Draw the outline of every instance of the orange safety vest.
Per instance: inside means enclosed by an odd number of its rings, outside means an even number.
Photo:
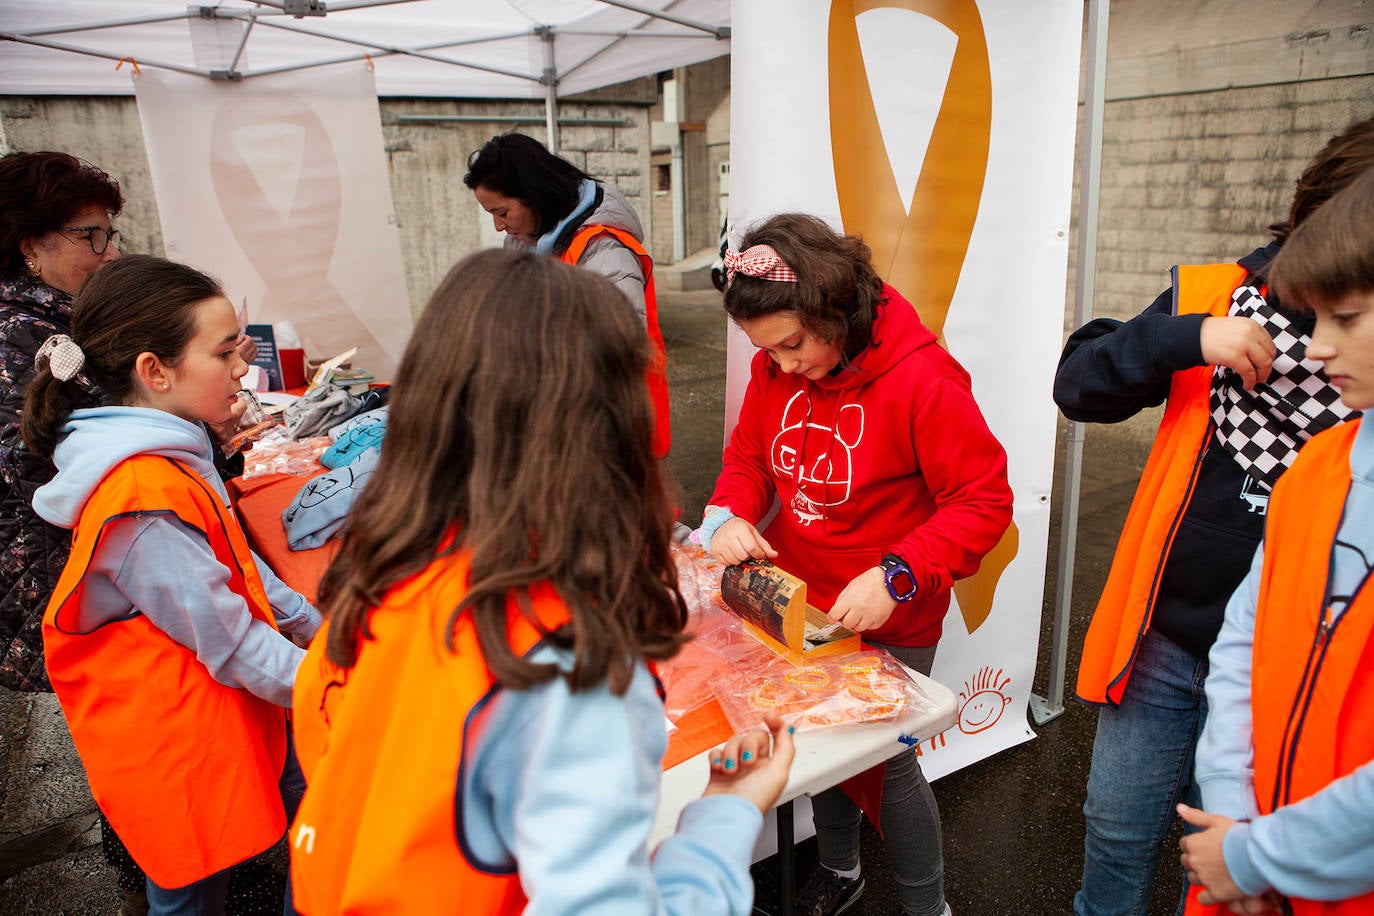
[[[484,662],[471,614],[463,614],[451,629],[453,652],[445,648],[446,620],[468,592],[470,553],[462,552],[437,559],[425,569],[390,589],[367,619],[372,638],[362,640],[354,668],[341,670],[324,657],[328,630],[321,628],[299,669],[294,695],[297,751],[309,785],[290,834],[294,905],[302,914],[433,913],[454,911],[488,914],[520,913],[527,902],[513,861],[479,862],[465,842],[461,821],[463,752],[481,742],[486,710],[500,687]],[[512,599],[508,604],[508,637],[514,650],[523,655],[533,650],[544,636]],[[530,606],[546,631],[569,620],[567,610],[550,585],[530,589]]]
[[[1179,523],[1186,512],[1212,429],[1209,398],[1213,367],[1206,365],[1173,373],[1166,408],[1117,545],[1110,573],[1086,633],[1075,693],[1085,702],[1119,704],[1140,642],[1149,625],[1160,578]],[[1227,315],[1233,294],[1248,272],[1235,263],[1174,267],[1175,314]]]
[[[578,230],[569,246],[559,257],[565,263],[577,266],[589,242],[603,234],[612,236],[638,257],[645,282],[644,300],[646,311],[647,332],[651,343],[651,360],[646,377],[655,416],[655,426],[653,436],[653,452],[656,458],[666,458],[671,444],[669,395],[666,374],[666,349],[658,322],[655,286],[653,274],[653,260],[639,241],[629,232],[612,226],[588,223]]]
[[[78,628],[88,569],[106,524],[124,516],[165,513],[204,533],[217,559],[230,571],[229,588],[244,599],[252,616],[277,626],[239,522],[206,481],[184,464],[163,456],[139,455],[121,462],[102,480],[83,506],[74,533],[73,549],[44,615],[43,638],[47,667],[97,803],[138,864],[162,888],[181,888],[266,850],[282,836],[287,824],[278,786],[286,754],[286,711],[246,691],[217,683],[193,653],[138,614],[83,632]]]
[[[1275,486],[1268,511],[1264,558],[1256,611],[1252,659],[1251,709],[1253,718],[1254,784],[1259,812],[1264,815],[1310,796],[1374,759],[1374,590],[1363,583],[1343,613],[1332,622],[1326,604],[1331,551],[1351,484],[1350,451],[1360,425],[1358,419],[1321,433],[1304,445],[1296,461]],[[1340,903],[1290,899],[1294,916],[1342,916],[1374,913],[1374,891]],[[1199,905],[1196,892],[1190,894],[1188,914],[1227,913],[1225,907]]]

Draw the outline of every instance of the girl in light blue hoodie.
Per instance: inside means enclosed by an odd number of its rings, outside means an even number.
[[[212,446],[202,423],[225,424],[242,413],[238,392],[247,367],[236,348],[237,316],[217,283],[193,269],[156,258],[129,255],[93,275],[74,305],[72,334],[53,337],[37,354],[38,375],[26,395],[22,432],[31,451],[52,458],[58,472],[33,498],[36,513],[54,525],[74,529],[74,551],[45,616],[45,656],[97,800],[148,876],[150,912],[222,912],[229,867],[271,846],[284,829],[286,815],[276,785],[291,759],[282,707],[288,707],[302,648],[320,623],[317,611],[249,551],[214,463]],[[228,806],[218,806],[221,788],[257,768]],[[263,788],[260,825],[246,829],[254,791]],[[224,747],[220,735],[238,735],[247,748]],[[126,734],[135,712],[143,735]],[[204,710],[202,721],[186,717],[186,709]],[[126,752],[132,743],[146,746],[140,755]]]

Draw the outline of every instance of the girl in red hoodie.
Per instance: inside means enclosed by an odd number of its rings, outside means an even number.
[[[782,213],[745,234],[740,251],[727,254],[726,312],[758,348],[746,394],[698,537],[722,563],[767,558],[807,581],[810,602],[912,668],[929,674],[954,580],[973,574],[1010,524],[1012,505],[1004,451],[990,431],[971,393],[969,375],[938,343],[907,300],[878,277],[862,239],[837,234],[818,218]],[[904,912],[924,916],[945,913],[938,808],[910,747],[887,763],[881,819]],[[864,890],[859,864],[860,811],[840,789],[834,788],[813,798],[821,864],[799,894],[798,912],[828,916],[850,906]],[[777,497],[780,509],[762,533],[757,526]]]

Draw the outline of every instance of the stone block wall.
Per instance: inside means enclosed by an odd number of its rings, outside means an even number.
[[[1107,101],[1105,105],[1094,314],[1124,319],[1142,311],[1169,282],[1168,270],[1173,264],[1233,260],[1271,239],[1267,226],[1286,217],[1297,176],[1330,137],[1358,119],[1374,117],[1374,74],[1332,79]],[[1077,237],[1071,250],[1066,331],[1071,321]],[[1076,232],[1078,177],[1076,173],[1074,211]]]
[[[462,181],[468,156],[496,134],[517,130],[547,143],[547,130],[542,102],[491,102],[458,100],[400,99],[382,101],[382,122],[412,310],[418,312],[451,265],[468,252],[502,243],[489,220]],[[617,185],[641,215],[648,213],[649,135],[648,105],[643,101],[611,98],[605,101],[580,97],[559,102],[560,136],[559,154],[596,178]],[[453,115],[519,117],[524,121],[409,121],[401,116],[419,117]]]
[[[1169,283],[1168,269],[1174,264],[1232,260],[1271,240],[1267,226],[1287,216],[1296,178],[1326,140],[1357,120],[1374,116],[1374,14],[1363,0],[1292,3],[1279,0],[1112,0],[1108,32],[1094,315],[1126,319],[1144,309]],[[1076,153],[1070,273],[1066,297],[1065,333],[1073,322],[1080,158]]]

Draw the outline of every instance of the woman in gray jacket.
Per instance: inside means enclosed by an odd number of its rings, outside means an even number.
[[[655,411],[654,452],[660,458],[666,456],[670,442],[668,393],[666,381],[666,352],[658,324],[651,258],[643,246],[643,231],[639,218],[616,187],[594,179],[568,161],[549,152],[538,140],[520,133],[497,135],[470,156],[463,184],[473,190],[477,202],[492,218],[496,231],[506,233],[505,246],[533,250],[598,273],[611,281],[627,298],[644,324],[652,345],[653,357],[647,380]]]

